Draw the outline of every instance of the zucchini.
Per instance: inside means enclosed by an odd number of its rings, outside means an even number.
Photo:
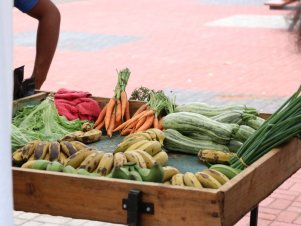
[[[255,119],[250,119],[246,121],[246,125],[247,125],[252,128],[256,130],[259,129],[259,128],[265,121],[266,120],[257,116],[256,117]]]
[[[178,106],[175,108],[175,112],[190,112],[200,114],[208,117],[212,117],[228,111],[239,110],[248,113],[257,115],[258,113],[255,108],[251,108],[247,107],[244,105],[238,105],[218,106],[212,106],[205,103],[196,102],[192,102],[192,103],[183,104]]]
[[[235,110],[231,111],[226,111],[218,115],[212,117],[212,119],[213,119],[219,122],[226,123],[234,123],[238,124],[242,119],[243,117],[243,111],[239,110]]]
[[[231,139],[228,145],[227,145],[231,153],[232,152],[237,152],[239,148],[243,145],[243,143],[237,140],[233,139]]]
[[[235,124],[231,124],[221,123],[214,120],[205,116],[196,113],[184,112],[180,112],[174,113],[169,114],[163,118],[163,125],[164,129],[173,129],[178,131],[182,133],[186,133],[196,132],[201,133],[210,137],[214,142],[222,144],[228,144],[233,133],[238,129],[239,125]]]
[[[179,132],[175,130],[171,129],[168,129],[164,131],[165,137],[163,144],[164,148],[170,151],[174,151],[181,152],[189,154],[198,154],[199,151],[202,150],[208,149],[213,150],[225,151],[229,151],[228,147],[224,145],[218,144],[212,141],[202,140],[195,140],[186,136],[183,135]]]
[[[241,125],[237,131],[237,132],[233,134],[233,138],[241,142],[245,142],[256,130],[250,127],[245,125]]]

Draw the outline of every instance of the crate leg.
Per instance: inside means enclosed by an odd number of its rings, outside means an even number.
[[[258,205],[251,211],[250,220],[250,226],[257,226],[258,220]]]
[[[128,199],[123,199],[122,202],[122,208],[127,211],[127,225],[132,226],[139,226],[140,224],[140,215],[143,213],[150,214],[154,214],[154,207],[153,203],[146,203],[142,202],[142,192],[139,190],[133,189],[129,191],[128,195]]]

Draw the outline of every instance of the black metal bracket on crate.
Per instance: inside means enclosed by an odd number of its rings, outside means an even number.
[[[258,204],[252,211],[251,209],[250,220],[250,226],[257,226],[258,220]]]
[[[140,224],[140,215],[143,213],[150,214],[154,215],[154,204],[152,203],[146,203],[142,202],[142,191],[133,189],[129,191],[128,195],[128,199],[123,199],[122,202],[122,208],[127,211],[127,225],[132,226],[139,226]]]

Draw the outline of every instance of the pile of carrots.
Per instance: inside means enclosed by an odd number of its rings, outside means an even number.
[[[131,118],[130,115],[129,102],[126,91],[126,86],[130,75],[130,71],[126,68],[118,73],[118,81],[116,86],[114,95],[103,108],[94,124],[94,128],[101,130],[105,128],[108,136],[111,138],[114,132],[120,131],[120,135],[129,135],[127,134],[148,130],[146,129],[152,128],[163,129],[162,121],[163,116],[174,111],[175,104],[175,100],[171,100],[161,91],[155,92],[151,91],[149,101],[144,104],[143,103]]]
[[[127,68],[118,72],[118,82],[115,89],[115,94],[103,108],[94,124],[94,128],[97,129],[102,130],[102,128],[105,128],[109,137],[112,137],[112,134],[115,129],[124,122],[130,119],[129,102],[127,96],[126,90],[125,90],[130,74],[130,70]]]
[[[167,112],[172,111],[174,107],[174,103],[171,102],[167,96],[161,92],[159,93],[152,93],[150,99],[147,103],[140,106],[140,107],[131,118],[120,125],[113,130],[113,132],[117,131],[121,131],[121,135],[126,135],[128,134],[146,130],[152,128],[163,129],[162,120],[163,122],[163,111]]]

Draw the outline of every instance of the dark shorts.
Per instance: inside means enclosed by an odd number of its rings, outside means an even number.
[[[16,8],[17,8],[23,12],[26,13],[33,9],[33,7],[37,4],[39,0],[14,0],[14,4]]]

